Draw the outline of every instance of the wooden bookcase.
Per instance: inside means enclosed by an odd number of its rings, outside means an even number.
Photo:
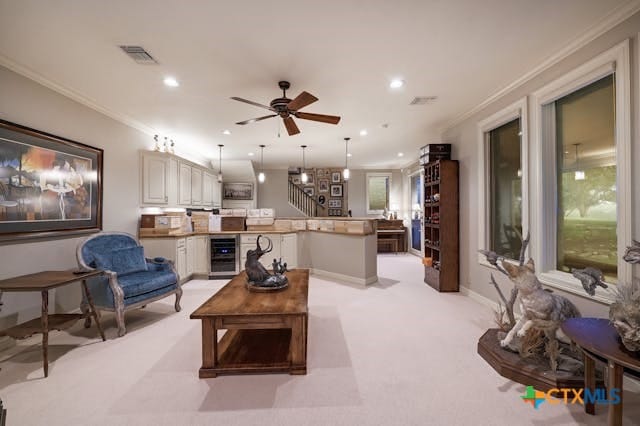
[[[432,266],[425,265],[425,282],[440,292],[459,292],[459,217],[458,174],[459,166],[457,160],[438,160],[424,165],[425,172],[424,185],[425,258],[432,258]]]

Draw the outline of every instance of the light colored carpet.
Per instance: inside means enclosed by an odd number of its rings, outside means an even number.
[[[493,324],[491,310],[460,294],[439,294],[422,282],[422,267],[418,258],[408,255],[380,255],[379,262],[380,283],[365,289],[311,277],[309,303],[310,310],[308,368],[307,376],[271,375],[230,376],[201,380],[197,374],[200,363],[200,321],[189,320],[189,314],[223,285],[225,281],[192,281],[184,286],[183,311],[175,314],[172,298],[150,304],[146,309],[127,314],[128,335],[115,339],[115,322],[109,313],[102,317],[108,340],[101,342],[95,329],[84,330],[80,323],[65,332],[51,333],[50,377],[42,379],[40,338],[36,337],[20,342],[18,347],[1,354],[0,396],[8,409],[8,425],[431,425],[530,425],[605,424],[606,408],[600,407],[597,417],[584,415],[581,406],[542,405],[537,411],[520,399],[525,387],[502,378],[476,354],[477,340]],[[640,417],[640,396],[625,392],[625,424],[637,424]]]

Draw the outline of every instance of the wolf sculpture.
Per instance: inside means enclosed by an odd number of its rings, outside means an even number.
[[[565,319],[576,317],[581,317],[580,313],[576,306],[566,298],[549,292],[544,289],[535,274],[534,260],[530,259],[525,265],[519,266],[503,260],[501,264],[520,293],[520,302],[521,318],[500,343],[502,347],[509,346],[515,335],[522,338],[531,327],[542,330],[547,338],[547,352],[550,358],[551,367],[554,372],[557,367],[558,339],[566,343],[571,343],[561,331],[560,326]]]

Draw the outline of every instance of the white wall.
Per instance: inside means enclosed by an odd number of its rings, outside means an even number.
[[[80,104],[5,68],[0,66],[0,118],[92,146],[104,149],[103,212],[103,230],[136,233],[139,210],[139,161],[138,150],[152,146],[151,137]],[[75,248],[82,237],[74,237],[33,241],[16,244],[0,244],[0,279],[46,270],[76,268]],[[36,293],[5,293],[3,297],[4,305],[0,314],[0,328],[14,323],[40,315],[40,295]],[[50,306],[66,310],[78,308],[80,299],[80,290],[77,284],[64,287],[50,294]]]
[[[628,38],[632,38],[631,48],[632,112],[633,165],[640,164],[640,130],[638,121],[639,103],[638,32],[640,28],[640,13],[630,18],[555,65],[486,107],[463,122],[443,133],[443,141],[454,144],[454,149],[460,162],[460,227],[461,285],[494,301],[498,300],[495,289],[489,284],[490,269],[478,264],[476,251],[478,247],[478,170],[478,157],[482,155],[477,138],[477,123],[570,71],[585,62]],[[585,316],[607,316],[608,308],[591,300],[587,296],[581,297],[553,289],[575,302]],[[638,217],[640,198],[634,195],[633,215],[633,228],[636,239],[640,236],[640,221]],[[639,188],[640,178],[637,167],[633,167],[632,188]],[[501,279],[505,292],[510,286],[507,280]]]
[[[304,215],[301,212],[289,205],[288,200],[288,170],[264,170],[266,180],[263,184],[257,183],[258,205],[259,208],[273,208],[277,217],[300,217]]]

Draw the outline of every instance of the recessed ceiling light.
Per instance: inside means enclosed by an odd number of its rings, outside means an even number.
[[[368,133],[366,129],[364,129],[360,131],[360,136],[367,136]]]
[[[395,89],[402,87],[404,85],[404,81],[401,79],[394,79],[390,82],[389,86],[390,88]]]
[[[250,156],[254,156],[254,153],[253,152],[249,152],[248,155]]]
[[[404,155],[404,153],[400,152],[396,155],[398,155],[398,157],[403,157]]]
[[[227,129],[226,129],[221,132],[225,135],[230,135],[231,133],[231,131]]]
[[[171,87],[178,87],[179,85],[178,81],[173,77],[165,77],[164,80],[163,79],[165,85]]]
[[[353,154],[349,153],[348,152],[347,157],[352,157],[352,155]]]

